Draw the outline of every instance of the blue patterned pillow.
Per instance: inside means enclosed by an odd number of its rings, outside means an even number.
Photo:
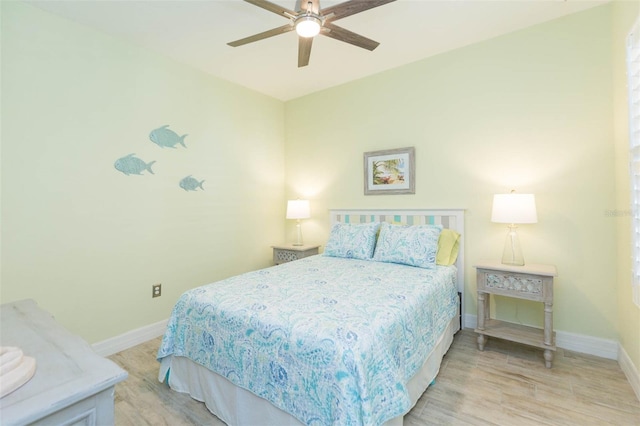
[[[405,226],[393,225],[383,222],[381,226],[380,233],[377,243],[373,260],[382,262],[397,263],[424,268],[434,268],[436,264],[436,258],[438,246],[438,240],[442,227],[438,225],[423,225]]]
[[[325,247],[324,254],[327,256],[370,260],[374,252],[376,241],[376,236],[381,223],[378,222],[358,224],[338,223],[333,225],[328,241]]]

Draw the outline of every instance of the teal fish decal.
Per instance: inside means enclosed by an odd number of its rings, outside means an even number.
[[[181,180],[179,183],[179,186],[186,191],[196,191],[198,187],[199,188],[203,190],[204,190],[203,186],[204,180],[198,182],[198,180],[189,175]]]
[[[188,135],[186,134],[180,136],[176,133],[168,128],[170,125],[166,125],[159,128],[152,130],[149,136],[150,140],[162,148],[168,147],[175,148],[178,143],[185,147],[184,138]]]
[[[132,153],[128,155],[117,160],[114,164],[115,169],[123,173],[128,176],[132,174],[141,175],[143,171],[147,171],[152,174],[155,174],[151,168],[156,161],[152,161],[148,163],[146,163]]]

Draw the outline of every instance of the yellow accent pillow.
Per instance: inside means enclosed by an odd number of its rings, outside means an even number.
[[[440,234],[438,242],[438,249],[436,257],[436,264],[439,265],[446,266],[453,265],[456,261],[458,255],[460,234],[453,230],[449,229],[443,229]]]

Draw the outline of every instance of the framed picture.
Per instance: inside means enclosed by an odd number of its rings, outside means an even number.
[[[405,148],[386,150],[367,152],[364,153],[364,195],[370,195],[399,194],[415,194],[415,168],[414,147]]]

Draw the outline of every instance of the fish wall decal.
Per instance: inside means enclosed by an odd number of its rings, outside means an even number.
[[[204,190],[203,186],[204,180],[198,182],[198,180],[189,175],[181,180],[179,183],[179,186],[186,191],[196,191],[198,187],[199,188],[203,190]]]
[[[184,141],[184,138],[188,135],[186,134],[180,136],[172,130],[168,128],[170,125],[165,125],[151,131],[149,135],[150,140],[154,143],[162,148],[168,147],[171,148],[176,148],[176,145],[179,144],[186,148]]]
[[[115,161],[114,165],[115,169],[123,173],[128,176],[132,174],[141,175],[143,171],[147,171],[152,174],[155,174],[151,168],[156,161],[152,161],[148,163],[146,163],[132,153]]]

